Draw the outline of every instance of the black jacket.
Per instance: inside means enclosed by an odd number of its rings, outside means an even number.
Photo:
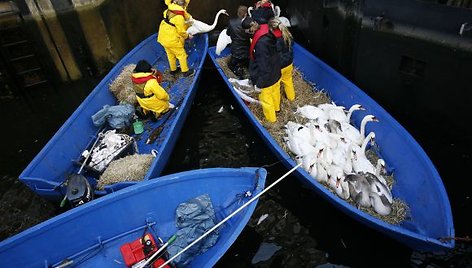
[[[241,25],[242,20],[238,18],[230,19],[229,24],[227,28],[227,33],[231,38],[231,50],[232,56],[238,59],[244,60],[248,60],[249,55],[250,39],[250,35],[245,32]]]
[[[259,88],[265,88],[274,85],[281,77],[281,67],[279,55],[277,52],[276,43],[276,38],[270,31],[269,33],[261,37],[256,44],[253,53],[255,59],[250,61],[250,76],[253,83]]]
[[[293,63],[293,42],[289,46],[285,44],[283,37],[279,37],[276,44],[277,46],[277,51],[280,57],[281,67],[284,68],[288,66]]]

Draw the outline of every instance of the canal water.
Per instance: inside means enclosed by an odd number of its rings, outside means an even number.
[[[470,242],[459,243],[456,250],[443,254],[422,254],[415,252],[346,216],[322,199],[301,186],[295,177],[290,176],[262,197],[250,222],[230,249],[218,263],[217,267],[380,267],[472,267],[472,248]],[[16,179],[19,174],[39,151],[99,81],[98,78],[54,87],[50,86],[27,92],[24,97],[12,98],[2,98],[0,109],[3,120],[1,145],[3,150],[0,159],[0,241],[62,212],[57,206],[38,197]],[[255,132],[236,104],[212,63],[207,59],[194,103],[164,174],[199,168],[219,167],[267,166],[269,184],[288,171],[278,161]],[[443,129],[437,132],[430,132],[411,118],[397,118],[423,146],[440,171],[451,200],[457,236],[471,235],[472,228],[469,216],[471,210],[470,189],[466,165],[470,166],[470,156],[471,140]]]

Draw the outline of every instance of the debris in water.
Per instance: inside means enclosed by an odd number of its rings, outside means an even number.
[[[264,221],[269,215],[267,214],[265,214],[261,216],[258,221],[257,224],[258,225]]]

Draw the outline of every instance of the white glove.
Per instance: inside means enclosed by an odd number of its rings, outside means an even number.
[[[175,108],[175,105],[169,102],[169,108],[171,109]]]

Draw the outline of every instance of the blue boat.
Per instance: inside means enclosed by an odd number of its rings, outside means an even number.
[[[367,110],[353,114],[352,121],[358,128],[363,117],[368,114],[376,115],[380,122],[368,125],[366,129],[366,134],[373,130],[376,134],[376,142],[381,149],[381,155],[395,176],[395,183],[392,190],[393,196],[402,200],[407,204],[410,210],[406,220],[397,225],[387,223],[358,209],[340,198],[315,180],[304,169],[297,169],[296,175],[306,187],[320,195],[330,203],[342,211],[360,222],[385,234],[401,242],[414,250],[425,251],[439,251],[453,248],[455,244],[451,238],[455,234],[449,200],[441,179],[436,169],[424,151],[409,133],[387,112],[378,104],[354,84],[298,44],[294,44],[294,66],[300,70],[305,80],[325,90],[332,100],[338,105],[349,107],[354,104],[360,104]],[[219,72],[226,82],[237,102],[252,124],[274,154],[289,168],[295,167],[296,163],[280,146],[254,115],[232,86],[217,60],[230,54],[229,48],[225,49],[218,57],[215,52],[215,47],[211,47],[208,52]]]
[[[245,204],[252,197],[263,191],[267,172],[262,168],[214,168],[189,171],[169,175],[137,184],[97,199],[59,215],[5,240],[0,243],[0,267],[56,267],[67,262],[72,267],[127,267],[119,247],[141,238],[144,233],[150,233],[156,242],[159,236],[164,241],[168,241],[176,232],[176,208],[180,204],[201,195],[208,194],[215,212],[215,225]],[[257,204],[257,198],[219,227],[217,242],[209,249],[191,260],[188,267],[212,267],[225,253],[241,232],[249,220]],[[177,237],[176,243],[182,238]]]
[[[82,153],[87,148],[91,148],[100,130],[93,125],[91,117],[105,105],[113,106],[118,104],[116,99],[110,91],[109,86],[122,71],[124,67],[130,64],[136,64],[139,60],[144,59],[151,63],[158,70],[162,71],[169,68],[166,55],[162,46],[157,43],[157,34],[153,34],[139,44],[119,61],[116,65],[102,80],[69,118],[20,175],[19,179],[40,196],[55,201],[62,199],[65,193],[64,182],[69,174],[76,174],[81,166],[77,164]],[[176,105],[174,112],[163,115],[157,122],[148,121],[144,127],[146,131],[135,138],[138,151],[142,154],[149,154],[153,150],[157,150],[157,155],[144,179],[145,180],[159,176],[166,164],[187,116],[194,98],[200,75],[208,47],[208,38],[206,34],[196,35],[190,44],[188,62],[190,67],[196,70],[195,75],[187,78],[181,78],[174,83],[165,82],[161,84],[170,95],[170,102]],[[128,186],[134,183],[124,182],[106,186],[104,190],[95,190],[95,195],[104,195]],[[146,144],[148,136],[161,125],[165,125],[154,143]],[[92,186],[96,184],[96,177],[86,176]]]

